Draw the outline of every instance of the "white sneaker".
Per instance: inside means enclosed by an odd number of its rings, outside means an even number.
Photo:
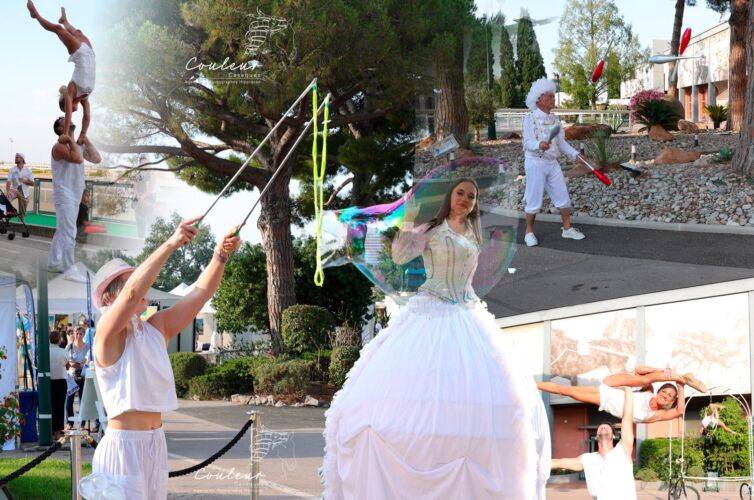
[[[564,238],[577,240],[581,240],[585,238],[585,235],[581,231],[574,227],[568,228],[570,229],[565,229],[561,227],[562,231],[562,237]]]
[[[78,266],[72,265],[63,275],[64,279],[75,282],[80,283],[86,283],[86,276],[76,267]]]
[[[538,244],[538,240],[534,234],[535,233],[526,233],[525,236],[524,240],[527,246],[531,247],[532,246],[537,246]]]

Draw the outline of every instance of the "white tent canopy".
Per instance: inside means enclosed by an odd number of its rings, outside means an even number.
[[[183,297],[187,295],[195,289],[195,284],[187,285],[185,283],[181,283],[169,292],[172,294]],[[206,302],[198,314],[207,314],[212,315],[216,314],[216,310],[211,306],[211,300]]]

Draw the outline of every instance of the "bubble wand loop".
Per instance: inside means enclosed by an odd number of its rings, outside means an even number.
[[[298,104],[307,94],[312,87],[316,87],[316,78],[310,82],[302,93],[281,117],[278,121],[268,133],[225,186],[202,216],[203,220],[220,199],[245,169],[257,153],[279,127],[283,121],[294,109]],[[198,227],[198,222],[194,225]]]
[[[282,170],[282,168],[295,151],[298,145],[304,137],[311,126],[313,122],[325,107],[331,101],[331,94],[328,93],[323,102],[317,110],[315,116],[312,117],[312,120],[308,121],[304,129],[296,140],[291,148],[261,192],[258,198],[253,205],[234,234],[237,237],[241,230],[246,224],[249,218],[278,175]]]
[[[324,105],[325,105],[322,135],[322,142],[321,163],[319,171],[317,167],[317,146],[318,132],[317,119],[318,115],[316,98],[317,96],[315,85],[314,92],[313,105],[314,137],[312,151],[313,181],[313,192],[315,216],[316,236],[316,267],[314,277],[314,282],[316,286],[322,287],[324,282],[324,277],[321,254],[321,242],[324,190],[324,179],[326,167],[327,137],[330,107],[329,96],[325,98]]]

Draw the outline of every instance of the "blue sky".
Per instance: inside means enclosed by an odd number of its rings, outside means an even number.
[[[3,0],[0,6],[0,45],[3,49],[3,60],[6,71],[0,85],[5,101],[2,106],[3,118],[0,122],[0,161],[7,163],[12,160],[10,139],[13,139],[12,152],[25,152],[29,164],[49,163],[50,150],[56,138],[52,131],[52,123],[61,113],[57,106],[58,86],[68,83],[74,66],[67,62],[67,52],[55,35],[45,31],[29,16],[25,0]],[[675,1],[669,0],[617,0],[619,8],[638,34],[642,46],[646,46],[654,39],[669,39],[672,28]],[[103,22],[107,13],[119,0],[67,0],[65,4],[70,22],[82,30],[91,39],[98,57],[102,58],[102,37],[106,35],[107,26]],[[519,16],[522,7],[526,7],[533,19],[561,16],[567,0],[477,0],[478,14],[492,14],[501,11],[511,20]],[[230,224],[225,213],[244,214],[256,198],[256,194],[239,193],[220,203],[207,220],[216,235],[223,233]],[[170,206],[186,217],[203,212],[213,197],[186,186],[186,195],[169,200]],[[720,15],[706,8],[704,0],[699,0],[699,6],[686,8],[683,27],[691,27],[695,35],[720,22]],[[553,50],[557,44],[557,21],[550,24],[536,27],[537,36],[548,71],[548,75],[552,73]],[[39,0],[34,2],[42,15],[53,21],[58,20],[61,0]],[[256,242],[260,241],[254,216],[241,234],[244,239]],[[95,120],[90,128],[90,136],[97,138],[97,124]],[[91,97],[92,106],[97,107],[97,90]],[[80,114],[74,119],[80,124]],[[100,73],[98,82],[105,80]]]

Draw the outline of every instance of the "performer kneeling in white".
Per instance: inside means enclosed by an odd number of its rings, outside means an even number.
[[[542,207],[543,195],[546,190],[555,206],[559,209],[563,224],[562,229],[562,237],[581,241],[585,237],[583,233],[571,225],[570,216],[570,200],[560,165],[557,159],[559,150],[571,159],[577,158],[578,152],[566,142],[562,128],[554,140],[554,144],[550,144],[550,132],[555,125],[560,126],[559,118],[549,112],[555,107],[555,83],[545,78],[541,78],[533,83],[526,99],[526,104],[532,111],[523,118],[523,144],[525,155],[525,168],[526,180],[525,199],[526,227],[525,242],[527,246],[535,246],[539,243],[534,233],[534,224],[536,215]]]
[[[621,441],[616,447],[613,443],[614,432],[610,423],[602,423],[597,430],[597,439],[598,451],[593,453],[586,453],[576,458],[552,459],[552,469],[561,468],[585,472],[589,494],[596,500],[633,500],[637,499],[634,480],[632,456],[634,436],[633,425],[633,395],[630,387],[624,387],[624,410],[621,426]]]
[[[65,117],[60,116],[53,124],[54,132],[60,137],[52,149],[52,157],[51,161],[53,180],[53,197],[56,215],[56,228],[48,258],[48,266],[52,271],[64,272],[65,279],[85,283],[87,278],[75,266],[75,240],[77,232],[76,220],[80,201],[85,187],[84,160],[94,163],[101,163],[101,155],[86,136],[81,147],[73,140],[75,125],[71,124],[68,130],[64,132]]]
[[[182,221],[174,234],[135,269],[120,259],[114,259],[103,265],[94,278],[93,303],[103,314],[98,324],[94,346],[97,381],[108,418],[108,427],[93,456],[92,471],[104,475],[124,492],[126,499],[163,500],[167,498],[168,467],[166,442],[160,413],[174,410],[178,407],[173,373],[166,349],[167,343],[189,324],[212,297],[220,284],[228,257],[240,247],[240,240],[235,234],[238,227],[231,229],[216,248],[214,255],[197,280],[193,291],[168,308],[154,314],[142,322],[141,316],[147,308],[147,293],[171,254],[193,240],[198,230],[193,226],[202,216]]]

